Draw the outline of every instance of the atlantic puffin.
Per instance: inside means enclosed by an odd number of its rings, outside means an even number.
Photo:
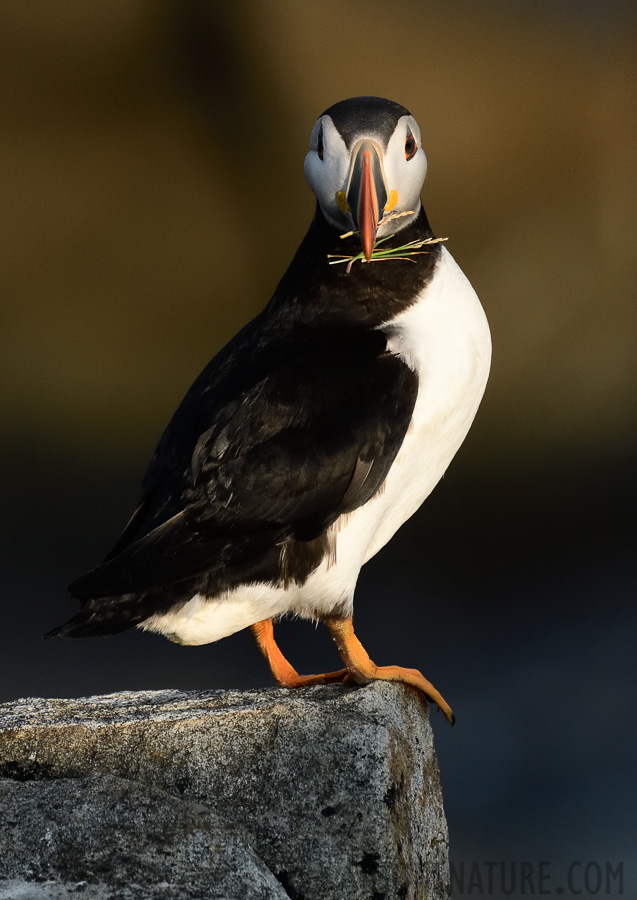
[[[428,167],[417,122],[405,107],[380,97],[356,97],[331,105],[314,124],[303,171],[318,201],[311,226],[267,306],[210,361],[186,394],[160,440],[143,481],[141,501],[105,561],[69,585],[81,611],[46,635],[73,638],[114,634],[133,626],[183,644],[199,646],[249,627],[279,686],[292,687],[340,682],[399,681],[417,688],[453,721],[451,707],[417,669],[375,665],[353,632],[353,593],[361,567],[383,547],[433,490],[466,436],[484,392],[490,367],[491,343],[486,317],[474,290],[442,242],[435,239],[419,197]],[[341,671],[300,676],[274,642],[273,622],[287,614],[325,622],[345,665]]]

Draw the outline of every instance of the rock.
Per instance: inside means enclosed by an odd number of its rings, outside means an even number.
[[[228,896],[240,900],[247,897],[263,900],[284,900],[288,895],[255,854],[223,821],[203,805],[177,798],[160,789],[108,775],[93,775],[80,778],[22,782],[0,779],[0,845],[2,849],[2,876],[13,878],[13,896],[24,897],[31,881],[50,893],[31,894],[35,897],[71,896],[80,892],[85,896],[117,900],[145,900]],[[23,894],[16,892],[21,878]]]
[[[54,868],[53,856],[36,856],[32,845],[20,860],[19,842],[9,857],[0,856],[0,877],[34,881],[36,877],[58,882],[86,881],[85,897],[124,897],[121,886],[133,891],[133,871],[143,871],[147,892],[129,897],[214,897],[235,894],[242,899],[283,896],[298,900],[434,900],[448,897],[447,835],[431,731],[424,702],[414,691],[399,685],[376,683],[360,689],[337,685],[293,691],[208,692],[188,693],[174,691],[126,693],[76,700],[30,700],[0,705],[0,775],[10,780],[17,827],[28,829],[37,802],[50,821],[55,821],[55,790],[69,793],[69,813],[74,806],[84,810],[85,829],[69,827],[60,845],[83,860],[75,869]],[[115,829],[110,870],[124,873],[117,885],[94,868],[91,830],[103,822],[104,835]],[[137,821],[136,863],[121,859]],[[105,816],[108,792],[113,791],[122,810],[120,818]],[[229,859],[236,859],[238,882],[220,881]],[[189,878],[208,878],[206,892],[187,893]],[[86,892],[111,888],[120,885],[116,894]],[[21,790],[30,801],[22,806],[15,799]],[[206,845],[216,848],[213,854],[203,851]]]

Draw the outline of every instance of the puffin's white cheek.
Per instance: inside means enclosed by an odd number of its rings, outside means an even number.
[[[313,192],[316,194],[318,186],[320,182],[320,168],[323,164],[316,154],[311,151],[306,156],[304,163],[304,174]]]
[[[420,153],[405,164],[401,169],[397,177],[398,191],[398,201],[397,208],[401,210],[412,208],[417,204],[423,184],[426,172],[427,166],[426,158],[424,153]]]
[[[414,173],[414,179],[416,183],[421,186],[424,182],[427,170],[427,159],[424,151],[420,149],[413,161],[413,162],[416,167]],[[418,192],[420,191],[420,187],[418,187]]]

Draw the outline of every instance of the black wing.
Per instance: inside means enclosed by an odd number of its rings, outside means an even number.
[[[283,337],[274,337],[255,322],[216,357],[193,386],[163,436],[145,481],[146,495],[106,562],[71,585],[72,593],[80,597],[111,596],[187,579],[221,563],[231,565],[234,558],[257,554],[277,543],[314,540],[343,513],[350,512],[368,501],[382,485],[407,431],[417,393],[417,377],[400,359],[387,351],[385,337],[380,331],[348,326],[297,326]]]

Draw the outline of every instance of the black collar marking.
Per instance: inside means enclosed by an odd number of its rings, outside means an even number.
[[[358,235],[341,240],[334,228],[328,224],[317,204],[315,217],[289,268],[281,280],[264,314],[279,314],[285,307],[285,318],[305,321],[326,319],[354,323],[372,329],[390,320],[413,304],[432,277],[441,252],[440,243],[422,248],[424,252],[407,260],[356,261],[348,275],[346,264],[329,265],[328,254],[359,254],[361,249]],[[422,207],[412,223],[390,238],[385,247],[400,247],[408,242],[434,237]]]

